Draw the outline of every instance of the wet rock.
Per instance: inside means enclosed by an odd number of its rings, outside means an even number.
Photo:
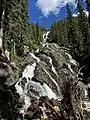
[[[10,108],[10,115],[12,116],[12,120],[24,119],[31,120],[37,119],[58,120],[88,120],[90,119],[89,108],[90,103],[89,102],[90,100],[89,95],[90,97],[89,90],[90,86],[89,79],[84,77],[84,73],[78,69],[78,64],[72,57],[69,53],[70,50],[61,47],[56,44],[52,43],[54,44],[49,43],[51,44],[46,44],[41,48],[36,56],[32,53],[28,54],[28,58],[26,63],[22,65],[23,70],[22,68],[23,73],[21,74],[20,79],[16,84],[16,87],[14,83],[13,85],[13,80],[11,76],[11,72],[6,71],[10,71],[6,64],[4,68],[0,63],[0,70],[1,68],[0,75],[1,79],[0,83],[2,87],[0,89],[1,92],[0,97],[2,97],[3,93],[9,95],[7,96],[6,96],[9,102]],[[1,100],[1,103],[5,102],[6,110],[4,110],[5,108],[3,108],[3,115],[5,117],[4,115],[8,116],[5,111],[9,111],[8,110],[8,102]],[[7,88],[8,92],[3,91],[3,88],[6,90]],[[3,75],[1,71],[3,71]],[[0,106],[2,107],[3,104]],[[14,89],[17,88],[17,90]]]
[[[36,119],[51,120],[59,120],[61,118],[59,114],[60,111],[59,106],[55,106],[51,104],[56,101],[54,100],[55,99],[51,100],[46,96],[42,96],[44,97],[39,97],[41,98],[37,100],[33,100],[32,99],[31,104],[28,108],[24,115],[24,118],[28,120],[31,119],[33,120]]]
[[[72,94],[72,89],[76,89],[71,87],[73,86],[73,84],[77,82],[77,76],[76,76],[78,72],[78,64],[72,57],[69,53],[69,51],[68,49],[59,47],[58,45],[53,43],[54,44],[47,44],[41,48],[40,49],[36,57],[34,53],[30,53],[28,57],[29,57],[30,61],[30,65],[26,66],[26,67],[23,72],[21,78],[18,83],[18,87],[17,91],[19,90],[23,91],[21,93],[19,92],[21,94],[20,97],[23,96],[22,98],[24,101],[24,106],[27,105],[27,107],[30,103],[30,100],[26,98],[29,97],[34,99],[36,98],[41,101],[39,101],[40,106],[39,105],[36,107],[40,107],[41,110],[42,111],[43,111],[43,107],[46,107],[46,113],[52,119],[57,119],[53,116],[55,116],[60,119],[76,119],[74,112],[72,101],[75,99]],[[27,110],[27,115],[25,116],[30,116],[31,110],[34,110],[31,112],[34,112],[36,105],[34,106],[35,102],[33,105],[32,102],[30,107],[29,105],[29,110]],[[26,107],[23,107],[23,112],[25,108]],[[52,98],[56,99],[58,100],[53,100]],[[24,77],[25,79],[22,78]],[[48,118],[49,120],[49,117]]]
[[[10,66],[6,63],[2,62],[0,62],[0,85],[8,87],[12,85],[13,83],[14,85],[14,80],[12,74],[12,70]]]
[[[20,97],[18,93],[16,93],[15,85],[16,83],[13,78],[13,74],[12,67],[11,68],[10,63],[8,63],[4,61],[2,62],[0,62],[0,119],[3,120],[1,119],[10,120],[16,120],[17,113],[19,113],[17,107],[16,108],[18,102],[17,102]]]
[[[42,86],[43,84],[43,82],[34,77],[32,77],[32,81],[39,82]]]

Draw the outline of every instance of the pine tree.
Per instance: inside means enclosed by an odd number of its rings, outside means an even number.
[[[3,38],[4,30],[5,24],[4,26],[5,22],[5,18],[7,14],[7,13],[10,8],[6,6],[9,6],[9,2],[6,0],[1,0],[0,3],[0,46],[3,50],[3,45],[4,43]]]
[[[51,30],[50,31],[50,40],[47,42],[50,42],[57,43],[58,41],[57,37],[58,38],[57,34],[58,35],[57,33],[58,29],[57,23],[54,23],[52,26]]]
[[[68,31],[68,48],[69,46],[73,48],[73,50],[75,50],[77,43],[77,39],[76,35],[77,37],[75,30],[75,25],[74,25],[72,13],[70,9],[68,3],[66,7],[67,7],[67,15],[68,13],[67,17]]]
[[[67,18],[71,21],[72,21],[72,13],[70,9],[68,3],[66,7],[67,9],[67,14],[68,14]]]
[[[36,28],[36,39],[38,42],[39,34],[39,28],[38,23],[37,21]]]
[[[4,27],[5,29],[4,34],[5,48],[7,49],[8,46],[10,45],[11,46],[15,48],[13,49],[12,49],[9,47],[10,52],[15,53],[19,56],[23,56],[24,50],[24,46],[23,42],[24,36],[23,37],[24,33],[24,29],[27,19],[27,1],[25,0],[21,0],[17,1],[15,0],[11,0],[13,1],[9,1],[9,5],[8,9],[9,8],[6,12],[7,13],[5,17],[5,27]],[[9,43],[9,45],[7,44]]]
[[[80,31],[82,35],[82,39],[79,41],[83,41],[81,42],[83,47],[82,48],[82,57],[86,56],[87,54],[88,56],[88,42],[90,38],[89,32],[88,27],[89,29],[88,20],[86,14],[84,13],[84,9],[83,9],[81,1],[80,3],[79,0],[78,1],[77,8],[79,13],[78,17],[78,21],[79,31]]]

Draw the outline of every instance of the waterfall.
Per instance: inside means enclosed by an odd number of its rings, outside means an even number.
[[[25,111],[23,110],[25,110],[29,107],[30,103],[30,97],[27,92],[28,90],[27,91],[27,86],[30,81],[29,82],[29,77],[30,79],[34,76],[34,72],[36,65],[36,63],[34,63],[31,65],[26,66],[26,67],[22,74],[22,78],[21,77],[20,79],[16,84],[15,86],[17,91],[20,95],[21,99],[23,99],[25,104],[24,105],[22,109],[20,111],[21,113]],[[24,88],[22,86],[21,82],[25,82]],[[25,78],[27,79],[22,79]],[[25,81],[25,80],[26,80],[27,81]]]
[[[43,34],[43,42],[46,43],[47,38],[48,40],[48,36],[50,32],[51,31],[47,31],[47,32]]]
[[[59,99],[59,98],[46,83],[43,82],[43,85],[42,85],[39,83],[32,80],[32,77],[34,77],[34,73],[36,65],[36,63],[31,64],[33,65],[27,65],[25,69],[22,74],[22,78],[20,78],[20,79],[16,84],[15,86],[18,93],[20,94],[21,98],[22,99],[24,100],[24,104],[22,110],[21,108],[20,113],[24,113],[25,110],[29,107],[30,103],[32,97],[34,97],[38,99],[42,96],[48,96],[48,98],[50,98]],[[38,60],[38,58],[36,58],[32,53],[31,55]],[[24,85],[23,87],[22,83],[23,81]],[[55,84],[57,84],[56,82]]]

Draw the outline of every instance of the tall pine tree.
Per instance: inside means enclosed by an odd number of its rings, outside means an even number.
[[[86,15],[82,6],[82,5],[81,1],[78,0],[77,8],[79,13],[78,17],[78,21],[79,31],[81,32],[82,38],[80,41],[81,41],[82,45],[82,54],[81,52],[83,58],[85,56],[88,55],[88,42],[90,38],[89,31],[88,27],[89,29],[88,20],[88,19]]]
[[[24,29],[27,19],[27,0],[19,0],[19,1],[14,0],[10,2],[11,8],[10,6],[10,10],[8,12],[6,17],[7,17],[5,20],[6,25],[7,23],[7,27],[5,29],[4,36],[5,46],[6,50],[9,45],[9,48],[10,52],[15,53],[19,56],[23,56],[24,50],[24,46],[23,42],[24,36],[23,37],[24,33]],[[13,48],[14,46],[14,49],[11,49],[11,47]]]
[[[75,50],[77,46],[77,36],[75,28],[75,25],[73,19],[72,13],[70,9],[68,3],[66,7],[67,9],[67,15],[68,13],[67,17],[68,31],[68,48],[69,46],[73,48],[73,50]]]

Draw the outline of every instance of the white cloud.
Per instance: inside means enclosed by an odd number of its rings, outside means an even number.
[[[42,19],[44,17],[42,16],[41,16],[37,19]]]
[[[76,3],[74,2],[77,0],[37,0],[36,5],[41,11],[46,18],[51,12],[54,14],[58,14],[61,8],[65,6],[66,6],[67,2],[68,4],[72,4],[75,8],[76,7]]]

